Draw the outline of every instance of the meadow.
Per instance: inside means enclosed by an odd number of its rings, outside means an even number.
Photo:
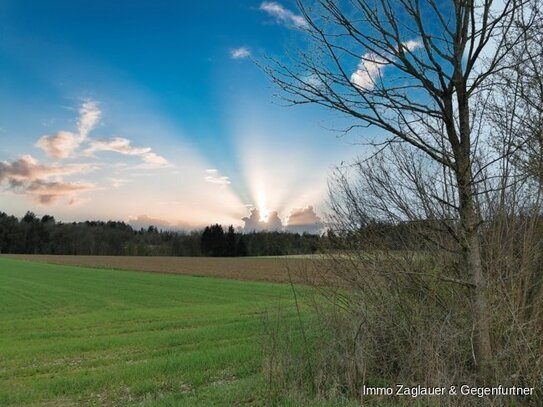
[[[0,406],[27,405],[48,406],[91,405],[109,406],[126,405],[162,406],[203,405],[260,405],[266,397],[262,374],[262,353],[260,342],[267,313],[282,304],[288,309],[292,303],[291,286],[283,284],[231,280],[227,279],[91,268],[43,263],[0,257]]]

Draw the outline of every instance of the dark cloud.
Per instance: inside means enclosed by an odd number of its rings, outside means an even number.
[[[313,206],[308,206],[304,208],[296,208],[292,209],[287,219],[287,224],[285,229],[290,232],[296,232],[301,233],[305,232],[314,233],[318,233],[322,230],[323,226],[321,218],[317,216],[314,210]]]
[[[42,204],[49,204],[59,198],[64,197],[70,198],[70,202],[76,202],[75,195],[81,192],[95,189],[95,185],[88,183],[72,183],[62,181],[61,176],[69,175],[83,172],[91,170],[91,166],[78,164],[66,165],[43,165],[39,163],[30,155],[26,155],[14,161],[10,162],[0,162],[0,185],[4,184],[7,188],[13,192],[26,195],[30,197],[34,200]]]
[[[249,216],[241,219],[244,221],[243,231],[247,233],[257,231],[280,231],[282,230],[294,233],[312,233],[317,234],[322,230],[323,224],[321,219],[315,212],[313,206],[308,206],[304,208],[296,208],[292,209],[284,226],[276,211],[269,212],[266,220],[261,220],[261,212],[256,208],[251,210]]]
[[[79,165],[75,164],[69,165],[52,165],[48,166],[39,164],[31,155],[25,155],[20,158],[12,162],[0,161],[0,183],[7,181],[26,181],[46,178],[54,176],[70,175],[71,174],[79,173],[90,170],[92,168],[88,165]]]
[[[275,211],[271,211],[268,215],[267,219],[265,222],[267,225],[267,230],[272,231],[274,231],[281,230],[283,226],[282,223],[281,219],[279,217],[277,212]]]
[[[278,215],[276,211],[269,212],[266,220],[261,220],[261,215],[259,210],[255,208],[251,210],[250,215],[247,217],[242,218],[244,224],[243,231],[247,233],[257,231],[261,231],[265,230],[270,231],[275,231],[282,230],[283,227],[282,222]]]
[[[40,203],[46,205],[51,203],[61,197],[70,197],[69,202],[72,204],[78,201],[74,197],[77,193],[94,189],[96,185],[88,183],[75,183],[55,182],[51,182],[40,180],[36,180],[27,184],[23,184],[21,187],[24,193],[31,196]]]

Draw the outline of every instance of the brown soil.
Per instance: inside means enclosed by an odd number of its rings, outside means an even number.
[[[199,276],[208,276],[235,279],[284,283],[289,281],[289,270],[293,282],[304,282],[303,276],[314,267],[318,260],[305,258],[217,258],[195,257],[154,257],[126,256],[82,256],[60,255],[5,255],[1,257],[39,262],[43,262],[55,264],[136,271],[166,273]]]

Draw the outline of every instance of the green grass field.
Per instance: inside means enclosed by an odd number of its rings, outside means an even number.
[[[276,307],[279,302],[290,305],[291,293],[289,285],[270,284],[185,276],[84,268],[35,263],[0,258],[0,405],[46,405],[50,406],[93,405],[107,406],[128,405],[163,406],[200,405],[259,405],[265,397],[261,375],[262,357],[259,339],[263,331],[263,313]]]

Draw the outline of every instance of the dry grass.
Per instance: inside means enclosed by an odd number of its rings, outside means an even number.
[[[271,257],[253,258],[216,258],[194,257],[156,257],[116,256],[82,256],[60,255],[11,255],[1,255],[8,258],[65,265],[98,268],[151,272],[173,274],[227,278],[231,279],[285,283],[290,281],[287,269],[295,270],[306,269],[312,269],[318,259],[314,258]],[[293,282],[300,283],[306,281],[306,277],[292,275]]]

